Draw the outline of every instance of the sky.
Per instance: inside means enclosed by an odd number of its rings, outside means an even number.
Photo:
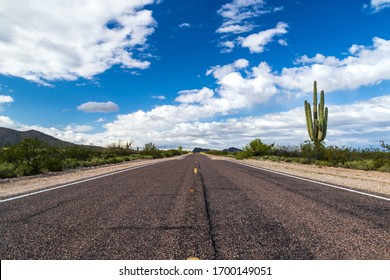
[[[160,148],[195,147],[222,149],[234,146],[240,149],[256,137],[269,144],[297,146],[308,140],[303,105],[305,99],[312,103],[313,82],[317,80],[318,90],[325,90],[325,104],[329,109],[328,130],[325,144],[360,148],[379,147],[381,139],[390,144],[390,0],[179,0],[104,0],[52,1],[36,0],[23,2],[0,0],[0,126],[24,131],[34,129],[73,143],[105,146],[114,142],[133,141],[134,147],[143,147],[144,143],[153,142]]]

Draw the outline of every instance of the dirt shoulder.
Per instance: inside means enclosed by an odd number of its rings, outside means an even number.
[[[386,196],[390,196],[390,173],[375,171],[354,170],[350,169],[330,167],[320,167],[313,165],[307,165],[295,163],[280,162],[276,162],[265,160],[255,160],[251,159],[243,160],[236,160],[224,157],[215,156],[211,156],[212,159],[229,160],[248,164],[268,169],[293,175],[307,178],[319,181],[365,191],[378,194],[382,194]]]
[[[184,156],[175,157],[164,159],[154,159],[136,160],[128,162],[107,165],[95,167],[82,168],[60,172],[43,174],[34,176],[29,176],[17,178],[5,179],[0,180],[0,199],[24,193],[36,191],[54,186],[61,185],[86,179],[101,175],[107,174],[118,171],[127,169],[132,167],[175,159],[180,158]]]

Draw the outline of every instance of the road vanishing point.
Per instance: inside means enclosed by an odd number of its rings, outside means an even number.
[[[205,155],[193,154],[179,159],[169,160],[103,176],[34,193],[2,200],[0,204],[0,259],[176,259],[181,260],[196,258],[209,260],[218,259],[390,259],[390,198],[366,195],[314,182],[224,160],[212,160]]]

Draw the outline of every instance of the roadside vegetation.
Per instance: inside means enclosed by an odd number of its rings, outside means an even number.
[[[233,157],[237,159],[256,159],[269,160],[279,162],[292,162],[304,164],[314,164],[320,166],[326,166],[339,167],[364,170],[374,170],[386,172],[390,172],[390,145],[380,141],[379,148],[373,148],[359,149],[346,147],[330,146],[326,147],[323,143],[316,143],[308,140],[299,146],[278,146],[273,144],[269,145],[264,143],[259,139],[255,139],[245,146],[242,152],[230,153],[222,151],[212,150],[205,153],[209,154]]]
[[[139,159],[161,158],[170,157],[186,153],[182,148],[167,150],[159,150],[154,143],[148,143],[141,149],[132,149],[132,142],[119,142],[110,144],[106,147],[86,146],[73,145],[65,147],[50,145],[40,140],[31,138],[26,138],[21,142],[12,146],[0,148],[0,179],[39,174],[50,172],[55,172],[82,167],[89,167],[117,163]]]
[[[366,170],[376,170],[386,172],[390,172],[390,145],[385,144],[382,140],[380,148],[360,149],[355,149],[344,147],[331,146],[327,147],[323,144],[326,136],[328,123],[328,109],[325,105],[325,94],[322,89],[320,93],[320,101],[318,104],[317,81],[313,82],[313,101],[311,105],[306,99],[304,102],[304,108],[306,119],[307,129],[310,140],[305,142],[298,147],[268,145],[263,143],[260,139],[255,139],[245,146],[242,152],[235,153],[230,155],[238,159],[255,158],[276,161],[295,162],[305,164],[315,164],[321,166],[330,166]],[[216,155],[229,155],[227,152],[213,151],[207,152]]]

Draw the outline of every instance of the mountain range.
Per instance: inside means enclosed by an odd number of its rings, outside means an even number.
[[[23,131],[19,131],[12,129],[1,127],[0,128],[0,147],[9,146],[11,146],[17,144],[21,142],[26,138],[35,138],[45,142],[51,145],[64,146],[68,146],[75,145],[75,144],[61,140],[41,132],[34,130]]]

